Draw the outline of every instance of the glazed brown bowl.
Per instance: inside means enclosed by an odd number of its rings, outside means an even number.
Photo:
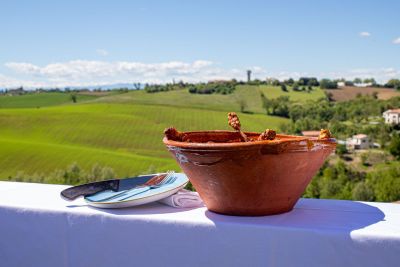
[[[228,215],[251,216],[259,216],[283,213],[292,210],[294,206],[316,173],[330,154],[335,150],[336,144],[335,139],[326,139],[308,138],[301,136],[279,135],[273,140],[268,140],[248,142],[240,142],[239,132],[227,131],[204,131],[200,132],[183,132],[189,142],[172,141],[164,137],[163,141],[193,185],[209,210],[214,212]],[[251,138],[256,138],[259,133],[245,133]]]

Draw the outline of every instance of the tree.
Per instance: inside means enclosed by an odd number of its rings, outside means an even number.
[[[275,86],[279,86],[281,83],[278,79],[274,78],[267,78],[266,80],[267,84],[273,85]]]
[[[77,102],[77,98],[76,94],[71,94],[70,99],[71,97],[72,102],[75,103]]]
[[[309,78],[307,77],[301,77],[300,79],[299,77],[298,84],[301,86],[303,86],[308,84]]]
[[[282,84],[281,86],[281,90],[284,92],[288,92],[288,90],[285,84]]]
[[[388,81],[385,85],[385,87],[392,88],[399,90],[400,88],[400,80],[398,79],[392,79]]]
[[[321,89],[337,89],[337,82],[332,81],[328,79],[323,79],[320,81],[320,85]]]
[[[330,92],[324,91],[326,97],[326,101],[327,100],[331,102],[334,101],[333,94]]]
[[[365,152],[360,155],[361,164],[364,166],[369,166],[370,164],[369,165],[368,160],[369,156],[368,158],[368,153]]]
[[[318,82],[317,78],[310,78],[310,79],[307,84],[309,86],[319,86],[319,82]]]
[[[266,111],[267,115],[268,115],[272,114],[270,112],[271,104],[272,104],[270,99],[269,99],[264,95],[265,94],[261,92],[260,95],[263,107]]]
[[[371,83],[374,87],[376,84],[376,82],[374,78],[367,78],[363,80],[363,83]]]
[[[345,86],[354,86],[354,82],[352,81],[346,80],[345,82]]]
[[[270,105],[272,109],[272,113],[270,114],[283,117],[289,117],[289,107],[290,103],[289,100],[289,96],[279,96],[278,98],[270,100]]]
[[[296,81],[293,85],[292,90],[295,91],[300,91],[300,88],[298,83]]]
[[[299,85],[304,86],[318,86],[319,84],[317,78],[313,77],[301,77],[298,82]]]
[[[389,148],[389,152],[394,156],[399,159],[400,159],[400,136],[398,134],[394,134],[392,137],[390,144],[388,148]]]
[[[366,182],[362,181],[356,184],[352,191],[352,196],[353,200],[364,201],[373,201],[374,199],[374,192],[373,190]]]
[[[238,98],[238,103],[240,107],[240,111],[243,113],[245,112],[247,107],[247,103],[245,99],[244,98],[240,98],[239,100]]]
[[[394,164],[384,168],[378,169],[372,172],[367,174],[367,182],[373,186],[374,193],[376,201],[389,202],[396,201],[400,199],[400,164]]]
[[[355,78],[353,81],[354,84],[358,83],[356,84],[362,83],[362,79],[360,78]]]
[[[276,86],[277,86],[281,85],[280,81],[276,79],[274,79],[273,81],[272,79],[271,85]]]
[[[336,154],[340,157],[342,157],[344,154],[348,153],[346,146],[347,145],[339,144],[338,144],[336,148]]]
[[[294,79],[290,78],[286,80],[285,79],[283,83],[289,86],[292,86],[294,83]]]

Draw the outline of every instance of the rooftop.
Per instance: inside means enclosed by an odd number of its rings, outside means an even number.
[[[358,135],[353,135],[353,138],[361,139],[369,137],[365,134],[356,134]]]
[[[383,113],[400,113],[400,109],[388,109],[390,110],[387,110]]]
[[[312,137],[318,137],[320,133],[320,131],[303,131],[301,132],[303,136]]]

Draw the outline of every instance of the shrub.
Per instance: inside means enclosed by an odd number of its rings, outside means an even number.
[[[356,184],[352,192],[352,196],[353,200],[366,201],[373,201],[374,199],[374,194],[373,190],[366,182],[362,181]]]
[[[323,79],[320,81],[320,85],[321,89],[335,89],[339,88],[337,86],[337,82],[332,81],[328,79]]]

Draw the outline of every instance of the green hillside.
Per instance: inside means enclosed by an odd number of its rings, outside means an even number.
[[[70,93],[50,93],[30,94],[19,96],[0,96],[0,179],[7,179],[16,175],[19,170],[28,174],[41,173],[48,174],[57,169],[63,169],[75,162],[83,168],[88,169],[95,164],[112,167],[117,175],[122,177],[154,170],[178,169],[176,163],[168,153],[161,141],[164,128],[174,126],[181,130],[229,129],[226,120],[226,113],[230,111],[240,112],[240,105],[244,103],[246,114],[240,114],[243,128],[248,131],[261,131],[267,128],[279,129],[279,126],[288,120],[265,115],[260,96],[261,92],[268,98],[275,98],[286,94],[292,101],[304,101],[308,99],[317,99],[324,96],[323,91],[317,88],[310,93],[302,92],[283,92],[280,87],[266,86],[244,86],[238,86],[232,95],[215,94],[209,95],[191,94],[186,90],[169,91],[149,94],[141,90],[122,93],[78,95],[78,103],[72,103]]]
[[[324,98],[326,97],[323,90],[317,87],[313,87],[313,90],[309,93],[302,91],[292,91],[291,87],[288,86],[288,92],[283,92],[279,86],[260,85],[259,88],[265,95],[266,97],[271,98],[276,98],[283,95],[284,96],[289,96],[290,100],[295,101],[299,101],[316,100],[320,98]],[[253,86],[245,85],[244,86],[240,86],[240,87],[245,88],[250,88]]]
[[[287,92],[283,92],[280,87],[276,86],[262,85],[258,86],[250,85],[238,85],[234,93],[225,95],[219,94],[191,94],[186,90],[179,90],[155,93],[147,93],[142,90],[107,97],[103,97],[95,100],[96,102],[105,103],[143,104],[148,105],[162,105],[178,107],[187,107],[201,109],[227,111],[240,111],[240,104],[243,100],[246,106],[245,111],[257,113],[265,113],[262,104],[260,94],[264,93],[267,98],[276,98],[280,96],[289,96],[290,101],[298,101],[315,100],[325,96],[323,90],[315,87],[310,93],[304,92],[297,92],[290,90]]]
[[[119,176],[126,176],[144,172],[150,168],[161,170],[177,168],[177,166],[166,150],[161,140],[164,128],[172,125],[182,130],[228,129],[226,118],[226,111],[214,110],[205,106],[201,109],[166,106],[148,103],[144,104],[121,104],[116,98],[134,95],[143,92],[135,92],[125,94],[100,98],[95,101],[107,102],[101,103],[72,104],[51,107],[35,108],[28,108],[0,109],[0,176],[3,180],[19,171],[24,171],[28,173],[49,173],[58,168],[63,168],[74,162],[85,168],[89,168],[95,163],[112,167]],[[258,114],[240,114],[243,128],[248,131],[261,131],[267,128],[277,129],[286,119]],[[159,98],[161,94],[147,94],[155,98]],[[218,106],[215,100],[210,106]],[[142,101],[148,101],[146,94]],[[177,101],[183,106],[183,100]]]
[[[53,92],[49,93],[38,93],[22,95],[18,95],[12,96],[6,95],[0,96],[0,108],[35,108],[49,106],[54,106],[73,102],[71,101],[71,95],[67,93],[62,93]],[[90,100],[97,98],[97,96],[91,95],[77,95],[77,102],[80,102]]]

